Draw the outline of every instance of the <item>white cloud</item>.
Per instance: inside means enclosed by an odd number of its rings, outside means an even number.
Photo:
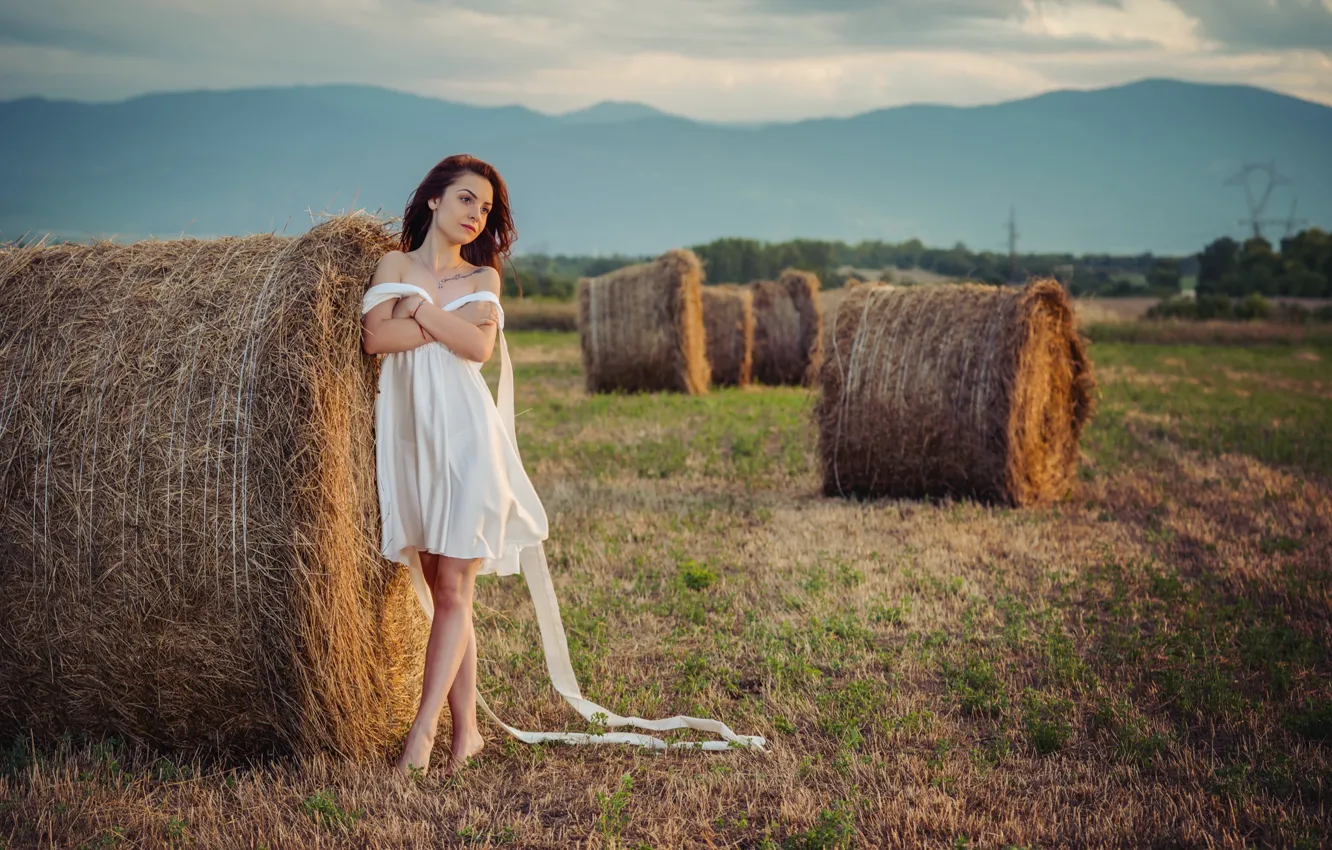
[[[1023,32],[1031,36],[1058,39],[1085,37],[1108,42],[1126,42],[1149,43],[1171,51],[1197,51],[1214,49],[1216,45],[1200,37],[1200,24],[1169,0],[1122,0],[1121,4],[1043,2],[1039,0],[1023,0],[1024,14],[1020,25]]]
[[[818,57],[795,57],[785,60],[701,59],[669,54],[641,54],[627,58],[611,57],[583,67],[540,70],[522,82],[522,87],[551,110],[571,109],[590,103],[584,92],[597,90],[593,99],[637,99],[671,112],[709,120],[794,120],[809,117],[851,114],[905,102],[987,103],[1048,89],[1051,82],[1041,74],[1005,60],[971,53],[899,51]],[[522,94],[514,88],[501,93],[512,98]]]
[[[192,0],[42,0],[0,0],[0,98],[31,94],[106,100],[153,90],[353,81],[488,105],[519,103],[543,111],[564,111],[607,99],[638,100],[677,113],[705,119],[772,120],[847,114],[908,102],[986,103],[1063,87],[1094,87],[1154,76],[1257,84],[1332,104],[1332,80],[1326,51],[1264,47],[1235,48],[1228,40],[1227,21],[1264,21],[1274,38],[1291,38],[1277,23],[1297,19],[1311,26],[1325,18],[1324,0],[1217,0],[1203,12],[1198,0],[835,0],[807,4],[791,0],[581,0],[232,0],[226,4]]]

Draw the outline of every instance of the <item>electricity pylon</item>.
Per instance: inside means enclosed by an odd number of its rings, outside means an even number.
[[[1263,213],[1276,186],[1290,184],[1290,180],[1279,173],[1273,159],[1266,163],[1245,161],[1238,172],[1226,181],[1224,185],[1240,185],[1244,187],[1246,199],[1250,213],[1249,218],[1239,220],[1240,224],[1250,226],[1254,237],[1263,238],[1262,227],[1266,224],[1284,223],[1262,218]],[[1267,176],[1267,184],[1259,197],[1255,198],[1248,176],[1255,171],[1263,173]]]

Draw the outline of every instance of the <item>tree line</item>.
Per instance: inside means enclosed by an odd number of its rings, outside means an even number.
[[[724,238],[690,247],[703,262],[708,283],[744,283],[760,279],[774,279],[787,267],[816,273],[825,288],[838,288],[851,276],[862,275],[883,277],[917,268],[941,276],[998,284],[1025,280],[1029,276],[1056,276],[1076,294],[1125,294],[1123,279],[1163,280],[1177,291],[1180,272],[1191,273],[1190,260],[1160,258],[1148,253],[1133,255],[1050,253],[1018,254],[1015,265],[1006,253],[970,250],[960,242],[949,248],[931,248],[915,238],[901,242],[867,241],[851,244],[839,241],[799,239],[776,243],[744,238]],[[578,278],[596,276],[626,265],[651,260],[651,256],[619,255],[605,257],[529,254],[516,257],[505,271],[505,294],[534,296],[553,298],[571,298]]]
[[[1281,240],[1278,252],[1268,240],[1254,236],[1241,243],[1228,237],[1219,238],[1206,246],[1198,256],[1197,294],[1241,297],[1256,293],[1263,296],[1332,297],[1332,236],[1317,227]]]
[[[857,273],[883,277],[917,268],[942,276],[996,284],[1020,282],[1033,275],[1059,278],[1073,296],[1178,295],[1184,276],[1197,276],[1197,294],[1332,297],[1332,236],[1315,227],[1280,241],[1279,252],[1265,239],[1254,237],[1241,243],[1228,237],[1217,239],[1195,255],[1180,257],[1157,256],[1149,252],[1131,255],[1050,253],[1018,254],[1015,262],[1006,253],[970,250],[960,242],[949,248],[930,248],[916,238],[901,242],[867,241],[856,243],[802,239],[771,243],[753,239],[725,238],[690,247],[704,264],[708,283],[737,282],[776,278],[787,267],[817,273],[825,288],[836,288]],[[651,260],[652,256],[616,255],[607,257],[531,254],[515,257],[505,274],[505,293],[552,298],[564,300],[573,296],[578,278],[596,276],[627,265]]]

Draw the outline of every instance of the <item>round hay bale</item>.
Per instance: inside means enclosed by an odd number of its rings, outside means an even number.
[[[890,288],[894,285],[878,281],[866,282],[851,277],[843,287],[820,291],[820,303],[823,317],[836,316],[842,301],[854,290],[865,287],[883,287]],[[820,349],[824,354],[824,362],[832,350],[835,321],[822,321],[820,332]]]
[[[775,281],[756,281],[751,284],[755,328],[753,377],[756,381],[770,385],[810,385],[816,380],[822,359],[820,342],[822,319],[819,278],[811,273],[788,269]]]
[[[579,279],[578,288],[580,343],[588,391],[593,393],[620,390],[628,392],[675,391],[697,394],[706,392],[710,379],[703,326],[701,301],[702,265],[691,250],[673,249],[652,262],[625,267],[599,277]]]
[[[1075,473],[1078,439],[1093,410],[1094,379],[1085,344],[1075,329],[1073,313],[1062,288],[1054,280],[1038,280],[1018,289],[971,284],[907,288],[864,286],[847,293],[835,315],[831,346],[821,372],[822,395],[816,407],[824,492],[829,495],[914,498],[957,496],[1021,506],[1051,501],[1064,494]]]
[[[748,288],[731,285],[715,285],[702,287],[702,308],[708,358],[714,385],[746,387],[751,382],[754,330],[754,319],[752,307],[752,294]]]
[[[335,217],[297,238],[275,236],[20,248],[0,255],[0,618],[0,740],[20,730],[44,736],[65,731],[110,734],[159,747],[218,752],[331,751],[350,758],[381,757],[413,718],[428,630],[405,571],[379,558],[374,423],[377,363],[361,353],[359,303],[377,261],[396,241],[370,216]]]

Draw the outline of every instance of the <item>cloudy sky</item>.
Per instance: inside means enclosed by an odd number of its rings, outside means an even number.
[[[364,83],[483,105],[520,104],[545,112],[562,112],[605,100],[633,100],[697,119],[782,120],[853,113],[905,103],[987,104],[1058,88],[1093,88],[1149,77],[1254,84],[1332,105],[1332,0],[224,0],[0,0],[0,100],[30,95],[85,100],[115,100],[149,91],[341,82]]]

